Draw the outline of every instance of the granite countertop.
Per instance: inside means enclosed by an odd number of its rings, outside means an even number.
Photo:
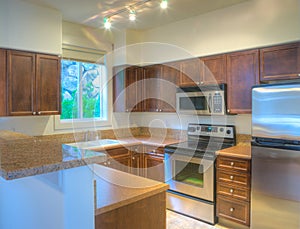
[[[95,177],[95,186],[96,192],[95,201],[96,203],[95,208],[95,215],[101,214],[124,206],[165,191],[170,187],[167,184],[123,172],[106,167],[94,165]]]
[[[62,144],[62,142],[56,139],[45,139],[37,138],[9,131],[0,132],[0,174],[4,179],[9,180],[51,172],[96,163],[100,163],[106,160],[105,150],[121,147],[121,146],[126,147],[133,145],[143,144],[156,146],[157,147],[163,147],[166,145],[179,142],[180,140],[171,138],[145,137],[133,137],[119,138],[118,140],[122,141],[122,144],[115,144],[104,147],[98,147],[86,149],[80,149],[75,146],[70,146]]]
[[[243,143],[245,144],[239,144],[235,146],[220,150],[216,152],[217,155],[233,157],[244,159],[251,159],[251,145],[249,144]]]
[[[106,154],[101,152],[96,152],[88,150],[84,150],[69,146],[63,145],[58,141],[42,141],[32,137],[23,139],[4,141],[0,142],[0,176],[7,180],[11,180],[24,177],[42,174],[70,168],[82,166],[95,163],[100,163],[106,160]]]

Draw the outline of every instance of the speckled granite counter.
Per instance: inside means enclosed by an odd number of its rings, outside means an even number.
[[[237,136],[237,145],[232,147],[217,151],[216,154],[219,155],[233,157],[245,159],[251,159],[251,135],[239,134]]]
[[[106,167],[100,166],[95,165],[95,170],[96,190],[96,204],[95,215],[101,214],[121,207],[135,202],[147,197],[163,192],[167,190],[169,186],[167,184],[123,172]]]
[[[56,141],[40,141],[32,138],[25,139],[13,140],[0,143],[0,174],[4,179],[9,180],[30,176],[47,173],[70,168],[96,163],[100,163],[106,160],[106,154],[99,152],[95,152],[88,150],[82,150],[75,147],[66,146]]]

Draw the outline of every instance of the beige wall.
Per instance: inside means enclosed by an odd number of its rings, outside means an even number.
[[[239,4],[223,9],[218,10],[191,18],[175,23],[145,31],[143,38],[143,42],[158,42],[175,45],[185,49],[193,55],[200,56],[246,49],[293,41],[300,39],[300,0],[250,0],[243,3]]]
[[[43,7],[17,0],[0,0],[0,47],[47,53],[56,54],[61,54],[62,32],[62,25],[61,27],[62,16],[60,12],[56,10]]]

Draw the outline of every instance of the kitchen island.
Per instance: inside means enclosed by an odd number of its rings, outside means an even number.
[[[62,144],[56,140],[43,140],[33,137],[27,137],[11,140],[0,141],[0,229],[37,228],[49,229],[55,228],[68,229],[95,228],[95,224],[102,223],[103,216],[115,212],[120,212],[122,208],[130,208],[135,204],[138,208],[146,203],[158,203],[159,208],[153,210],[153,217],[148,219],[154,219],[153,224],[165,226],[165,192],[169,186],[165,184],[100,166],[95,164],[105,162],[106,154],[102,152],[78,148]],[[161,220],[156,220],[159,215]]]

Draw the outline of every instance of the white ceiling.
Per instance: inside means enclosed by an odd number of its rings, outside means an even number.
[[[137,13],[137,20],[133,22],[128,21],[128,13],[126,12],[121,13],[112,17],[113,27],[119,29],[148,29],[185,19],[190,17],[227,7],[243,2],[248,0],[168,0],[169,4],[168,8],[165,10],[160,9],[160,0],[150,0],[135,9]],[[64,0],[22,0],[24,1],[56,9],[62,12],[63,20],[83,24],[94,27],[103,27],[103,18],[125,8],[125,6],[129,6],[138,2],[143,2],[146,0]]]

